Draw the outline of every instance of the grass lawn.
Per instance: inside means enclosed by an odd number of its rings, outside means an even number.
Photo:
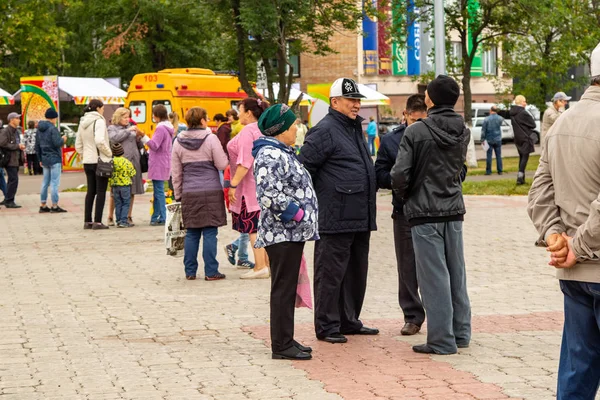
[[[474,182],[466,181],[463,184],[463,195],[527,195],[531,186],[531,178],[526,181],[526,184],[517,186],[515,180],[511,179],[495,180]]]
[[[518,172],[519,157],[507,157],[503,159],[503,172],[507,173],[512,172]],[[529,159],[526,171],[536,171],[539,163],[539,155],[532,154]],[[478,160],[478,165],[482,166],[479,168],[469,168],[468,175],[485,175],[485,160]],[[496,162],[494,158],[492,161],[492,169],[495,174],[496,166]]]

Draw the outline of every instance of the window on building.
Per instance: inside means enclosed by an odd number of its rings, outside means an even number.
[[[482,56],[482,60],[483,74],[486,75],[497,75],[497,49],[495,46],[491,48],[484,51]]]
[[[293,78],[300,78],[300,68],[301,68],[300,64],[299,45],[297,40],[290,40],[287,45],[287,49],[288,59],[293,68]],[[273,68],[277,71],[278,63],[278,59],[271,59],[271,64]],[[288,75],[290,66],[286,64],[286,73]]]
[[[451,53],[452,61],[451,59],[452,68],[452,72],[460,72],[461,70],[462,54],[462,49],[461,42],[452,42],[451,45]]]

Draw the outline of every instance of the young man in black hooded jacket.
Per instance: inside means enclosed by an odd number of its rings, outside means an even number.
[[[463,244],[462,225],[466,210],[463,199],[461,175],[466,156],[470,133],[461,116],[453,110],[461,91],[455,80],[441,74],[428,85],[425,99],[428,109],[428,117],[408,127],[401,141],[396,162],[391,172],[392,186],[397,196],[405,201],[404,211],[411,227],[417,270],[417,277],[428,322],[427,343],[413,347],[414,351],[420,353],[455,354],[458,348],[468,347],[471,335],[471,311],[467,291]]]

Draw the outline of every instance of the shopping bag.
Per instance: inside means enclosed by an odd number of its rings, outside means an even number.
[[[296,301],[295,308],[305,307],[311,309],[313,308],[312,303],[310,283],[307,266],[305,258],[303,253],[302,257],[297,288],[296,297]]]
[[[182,257],[184,254],[184,244],[186,232],[183,223],[181,204],[180,202],[174,202],[176,203],[167,204],[166,208],[167,212],[165,227],[165,244],[167,255],[175,257]]]

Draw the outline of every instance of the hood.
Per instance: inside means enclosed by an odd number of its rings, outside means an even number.
[[[80,121],[80,125],[83,129],[87,129],[89,127],[96,121],[103,118],[104,117],[97,112],[93,111],[92,112],[88,112],[84,114]]]
[[[470,133],[464,122],[464,119],[451,108],[438,107],[434,107],[428,111],[428,116],[431,121],[423,120],[422,121],[430,131],[437,145],[442,148],[448,148],[465,141]]]
[[[37,128],[40,133],[49,131],[54,125],[48,121],[44,120],[43,120],[38,123],[38,127]]]
[[[211,131],[203,130],[187,130],[181,132],[177,137],[177,142],[183,147],[188,150],[198,150],[202,145]]]
[[[261,137],[255,140],[253,144],[252,155],[255,159],[260,149],[268,146],[278,148],[289,153],[294,154],[290,147],[285,145],[285,144],[272,137]]]
[[[509,113],[510,117],[512,117],[518,114],[524,110],[524,107],[516,105],[512,105],[510,110]]]

